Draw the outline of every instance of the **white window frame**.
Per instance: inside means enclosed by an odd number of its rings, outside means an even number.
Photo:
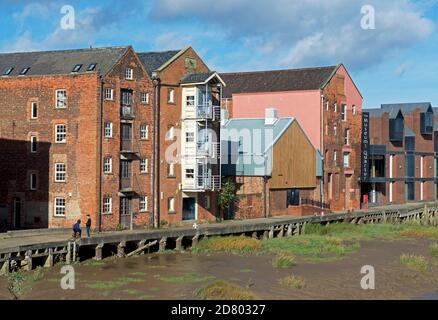
[[[139,200],[139,212],[147,212],[148,210],[148,197],[146,196],[142,196]]]
[[[334,103],[334,112],[337,112],[337,103]]]
[[[343,167],[345,168],[349,168],[350,166],[350,153],[346,152],[343,155]]]
[[[144,104],[149,104],[149,93],[147,92],[141,92],[141,103]]]
[[[186,168],[185,171],[185,179],[194,179],[195,177],[195,172],[194,168]],[[190,171],[190,173],[187,172]]]
[[[29,175],[29,189],[33,191],[37,190],[38,188],[38,182],[37,173],[33,172],[32,171]],[[32,183],[34,179],[36,179],[35,180],[35,187],[33,187],[33,183]],[[33,180],[33,176],[34,178]]]
[[[58,109],[63,109],[67,108],[67,90],[65,89],[57,89],[55,92],[55,108]],[[58,98],[59,93],[62,93],[60,92],[64,92],[64,97],[60,98]]]
[[[38,143],[37,145],[38,141],[37,136],[32,135],[31,137],[30,135],[30,152],[33,153],[37,153],[38,151]]]
[[[349,145],[349,131],[350,131],[347,127],[344,131],[344,143],[345,145]]]
[[[392,203],[393,201],[393,189],[394,183],[393,181],[389,183],[389,202]]]
[[[389,178],[393,178],[393,171],[394,155],[392,154],[390,155],[389,164]]]
[[[333,152],[333,162],[336,162],[337,160],[337,152],[335,149]]]
[[[114,100],[114,90],[111,88],[106,88],[105,91],[105,100],[111,101]]]
[[[175,198],[171,197],[169,197],[167,201],[167,206],[168,212],[175,212],[175,208],[174,201],[175,203]]]
[[[125,79],[128,80],[133,80],[133,69],[131,68],[126,68],[125,71]]]
[[[36,101],[32,101],[31,104],[31,117],[29,118],[33,119],[37,119],[38,117],[38,103]],[[36,110],[36,116],[34,116],[34,110]]]
[[[54,200],[54,216],[58,216],[63,217],[67,214],[65,214],[66,210],[66,198],[62,197],[55,197]],[[57,213],[59,208],[64,213],[59,214]],[[58,200],[62,201],[64,203],[58,203]]]
[[[55,127],[55,143],[61,144],[62,143],[66,143],[67,133],[67,125],[65,124],[56,124]],[[58,132],[59,127],[60,128],[63,127],[65,128],[64,132]],[[64,138],[58,141],[58,137],[62,137],[63,136]]]
[[[141,124],[140,127],[140,139],[143,140],[148,140],[149,136],[149,125],[145,124]]]
[[[111,214],[112,212],[112,198],[108,196],[105,196],[103,199],[103,203],[102,214]]]
[[[169,88],[168,91],[168,97],[167,101],[168,100],[167,102],[169,103],[173,103],[171,104],[175,103],[175,92],[174,88]]]
[[[174,177],[175,176],[174,171],[174,163],[172,162],[173,163],[168,163],[168,167],[167,176],[172,177]]]
[[[195,140],[195,133],[190,131],[187,131],[186,133],[185,142],[188,143],[193,143]]]
[[[336,125],[334,126],[333,127],[334,136],[338,135],[337,134],[337,126]]]
[[[343,120],[344,122],[347,121],[347,106],[346,104],[342,104],[341,107],[342,122]]]
[[[186,107],[194,107],[195,105],[195,95],[190,95],[186,96]],[[189,97],[192,98],[194,99],[189,99]]]
[[[354,105],[352,105],[352,114],[355,115],[356,113],[356,106]]]
[[[113,123],[111,122],[105,122],[104,125],[104,137],[107,138],[112,138],[113,136]],[[109,125],[109,127],[106,126]]]
[[[56,164],[55,162],[54,177],[54,181],[57,182],[66,182],[66,175],[67,173],[66,164],[62,162],[57,162]],[[58,179],[58,175],[63,178]],[[62,169],[63,167],[63,171]]]
[[[104,174],[111,174],[112,172],[112,158],[110,157],[105,157],[104,160],[103,166],[103,170]]]
[[[173,140],[174,138],[174,127],[172,127],[174,126],[170,127],[166,133],[165,140],[168,141]]]
[[[142,158],[144,159],[140,159],[140,173],[148,173],[148,159],[146,158]]]
[[[420,178],[423,178],[424,176],[424,156],[421,156],[420,159]]]

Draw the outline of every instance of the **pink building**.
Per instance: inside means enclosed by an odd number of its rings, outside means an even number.
[[[337,66],[270,71],[229,73],[224,73],[220,75],[228,85],[225,89],[222,103],[233,118],[260,118],[264,116],[266,108],[272,107],[277,109],[280,117],[295,117],[301,125],[313,144],[321,153],[323,160],[324,177],[322,181],[323,195],[322,202],[328,203],[333,211],[358,209],[360,205],[360,188],[359,183],[360,169],[362,96],[344,66],[341,64]]]

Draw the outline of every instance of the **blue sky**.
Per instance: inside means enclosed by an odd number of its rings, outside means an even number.
[[[220,71],[264,70],[329,65],[344,63],[364,96],[364,107],[377,107],[382,103],[428,101],[438,107],[438,0],[262,0],[227,0],[215,1],[193,0],[130,0],[87,1],[81,0],[58,1],[50,0],[0,0],[0,52],[32,51],[132,44],[137,51],[151,51],[181,48],[192,45],[211,68]],[[75,30],[65,30],[60,27],[61,9],[66,3],[75,9]],[[375,29],[365,30],[361,27],[362,5],[371,5],[375,11]]]

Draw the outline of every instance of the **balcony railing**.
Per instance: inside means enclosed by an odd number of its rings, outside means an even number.
[[[219,190],[221,187],[221,177],[218,175],[200,175],[195,178],[196,180],[196,184],[195,188],[199,190],[199,189],[206,190]]]
[[[208,120],[219,121],[220,119],[221,112],[220,111],[220,106],[213,105],[211,101],[210,101],[206,104],[204,104],[196,106],[196,110],[195,115],[196,118],[202,120]]]
[[[120,109],[120,115],[121,119],[126,120],[130,120],[135,118],[134,111],[134,107],[131,105],[122,105]]]
[[[211,143],[207,142],[198,142],[196,145],[196,157],[208,157],[218,159],[220,158],[220,143],[215,142]]]

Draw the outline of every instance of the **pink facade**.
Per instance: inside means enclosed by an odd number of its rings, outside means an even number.
[[[265,115],[265,109],[272,107],[277,109],[279,117],[295,117],[298,121],[309,138],[316,148],[320,149],[321,141],[320,131],[321,111],[321,98],[319,90],[311,90],[307,91],[272,92],[260,93],[251,93],[233,94],[233,118],[263,118]]]
[[[257,118],[264,117],[266,108],[272,107],[277,109],[280,117],[295,117],[302,127],[311,141],[317,149],[321,150],[322,131],[321,106],[321,90],[308,90],[304,91],[273,92],[245,93],[233,94],[232,98],[233,102],[233,118]],[[342,64],[337,70],[337,74],[346,77],[344,82],[347,107],[347,111],[351,111],[353,104],[357,112],[361,112],[362,108],[362,97],[349,76],[344,66]]]

